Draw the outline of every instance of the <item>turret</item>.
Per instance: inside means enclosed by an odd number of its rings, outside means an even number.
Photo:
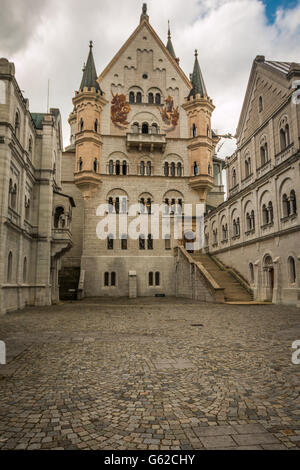
[[[211,117],[212,113],[215,108],[207,93],[204,81],[198,61],[198,54],[196,49],[195,54],[195,60],[193,73],[191,79],[192,88],[183,105],[188,117],[188,123],[190,131],[190,141],[188,145],[189,155],[189,172],[190,178],[189,183],[191,188],[195,189],[199,194],[199,198],[201,202],[205,203],[208,192],[213,188],[213,155],[215,144],[212,133],[211,124]]]
[[[107,103],[103,93],[97,80],[97,75],[92,51],[93,45],[92,40],[90,43],[90,49],[86,65],[83,70],[83,75],[79,90],[75,94],[73,99],[74,109],[70,116],[69,121],[70,125],[75,127],[75,138],[76,158],[74,178],[75,183],[82,192],[84,198],[89,198],[94,190],[100,187],[101,183],[101,162],[102,150],[101,121],[102,109]]]
[[[170,22],[168,20],[168,40],[166,46],[166,47],[170,54],[176,61],[178,64],[179,62],[179,58],[177,58],[175,53],[171,38],[170,26]]]

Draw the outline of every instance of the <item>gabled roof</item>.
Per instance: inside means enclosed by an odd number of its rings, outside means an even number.
[[[284,83],[283,80],[288,80],[288,73],[293,62],[275,61],[266,61],[264,56],[257,55],[254,60],[252,66],[245,95],[240,116],[236,132],[237,137],[239,135],[246,119],[249,105],[249,101],[255,84],[254,78],[258,68],[262,70],[271,70],[274,74],[274,80],[278,79],[278,83]],[[286,82],[286,83],[288,87],[288,82]]]
[[[144,26],[148,29],[149,33],[153,36],[159,46],[167,58],[172,64],[186,84],[191,89],[191,84],[188,78],[183,71],[176,61],[172,56],[150,24],[147,18],[142,17],[139,25],[117,53],[102,72],[98,79],[98,83],[104,78],[113,66],[135,38]]]
[[[93,87],[102,93],[102,91],[99,84],[97,80],[97,74],[93,55],[92,50],[93,44],[91,40],[90,42],[90,49],[86,65],[83,70],[83,75],[80,87],[80,90],[83,90],[84,87],[92,88]]]
[[[192,84],[192,90],[190,91],[189,98],[192,96],[195,97],[199,93],[201,97],[208,96],[206,88],[202,74],[198,60],[198,53],[196,49],[195,51],[195,57],[194,68],[191,80]]]

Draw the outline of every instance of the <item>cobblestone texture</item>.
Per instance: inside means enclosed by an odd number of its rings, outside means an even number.
[[[292,307],[268,305],[228,305],[202,304],[177,299],[91,300],[79,303],[67,303],[53,307],[30,309],[0,317],[0,339],[6,341],[8,352],[8,366],[0,366],[0,449],[118,449],[122,450],[147,449],[175,450],[210,449],[300,449],[300,366],[291,364],[292,342],[300,337],[300,310]]]

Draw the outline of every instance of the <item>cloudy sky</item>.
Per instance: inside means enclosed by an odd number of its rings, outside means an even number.
[[[253,59],[258,55],[265,55],[267,59],[300,62],[300,0],[147,0],[150,22],[163,41],[167,42],[167,20],[171,21],[172,39],[176,54],[180,57],[180,64],[187,76],[193,70],[194,48],[198,49],[200,63],[208,91],[216,106],[213,118],[213,127],[220,133],[235,133]],[[33,0],[0,0],[0,57],[5,57],[16,64],[16,76],[25,97],[29,98],[31,112],[46,112],[47,102],[47,83],[50,78],[50,106],[60,108],[64,124],[64,146],[69,144],[68,114],[72,109],[72,98],[81,81],[83,62],[87,59],[89,39],[94,40],[94,54],[98,75],[138,25],[143,1],[139,0]],[[227,141],[220,151],[220,155],[232,154],[234,144]]]

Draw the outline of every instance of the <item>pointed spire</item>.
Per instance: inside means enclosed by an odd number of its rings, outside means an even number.
[[[177,59],[176,56],[171,39],[170,25],[170,21],[168,19],[168,41],[166,47],[171,55],[175,60]]]
[[[83,68],[83,76],[80,87],[80,90],[83,90],[84,87],[92,88],[93,87],[98,91],[102,92],[99,84],[97,81],[97,74],[94,59],[92,50],[93,46],[93,42],[91,40],[89,45],[90,49],[87,61]]]
[[[149,21],[149,17],[147,13],[147,4],[145,3],[143,3],[142,9],[142,13],[140,18],[140,22],[141,22],[145,19],[147,21]]]
[[[208,96],[204,81],[198,60],[198,52],[199,51],[195,50],[195,60],[193,73],[191,78],[191,82],[193,87],[189,95],[189,99],[192,95],[195,99],[196,94],[200,94],[201,97]]]

